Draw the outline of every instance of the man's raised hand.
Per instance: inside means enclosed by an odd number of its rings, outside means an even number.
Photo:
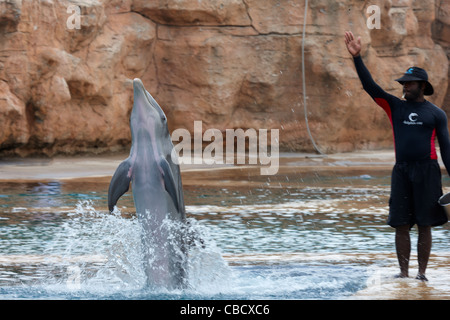
[[[360,54],[361,48],[361,39],[359,36],[355,41],[355,39],[352,32],[350,31],[346,31],[345,34],[345,43],[350,54],[354,57],[358,56]]]

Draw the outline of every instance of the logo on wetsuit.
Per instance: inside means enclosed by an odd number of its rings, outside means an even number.
[[[417,121],[418,117],[419,117],[417,113],[410,113],[408,117],[409,121],[405,120],[403,122],[404,124],[409,125],[423,125],[423,122],[419,121]]]

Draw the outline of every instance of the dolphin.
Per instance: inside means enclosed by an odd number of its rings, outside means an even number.
[[[134,203],[138,220],[142,228],[142,237],[144,268],[148,285],[155,287],[164,287],[170,289],[181,288],[185,286],[185,240],[183,235],[186,217],[180,169],[177,161],[173,161],[172,156],[173,146],[167,124],[167,118],[160,106],[146,89],[140,79],[136,78],[133,81],[134,99],[130,122],[132,142],[129,157],[118,166],[110,182],[108,193],[108,206],[111,213],[119,198],[128,191],[131,182]]]

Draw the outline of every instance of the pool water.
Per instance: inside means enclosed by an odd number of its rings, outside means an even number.
[[[99,182],[71,180],[33,182],[5,182],[0,185],[0,299],[307,299],[350,299],[374,284],[374,274],[383,278],[395,274],[394,237],[393,229],[385,224],[388,212],[389,184],[389,171],[368,174],[351,172],[298,174],[292,172],[274,177],[252,176],[242,171],[234,179],[225,179],[219,183],[204,183],[209,179],[188,179],[184,189],[187,213],[192,230],[202,239],[202,245],[193,246],[189,252],[188,288],[180,290],[151,290],[144,285],[145,280],[140,255],[139,223],[136,219],[131,191],[119,200],[117,211],[110,215],[107,209],[108,181],[99,178]],[[447,258],[443,263],[448,264],[448,243],[450,228],[444,225],[433,230],[433,253]]]

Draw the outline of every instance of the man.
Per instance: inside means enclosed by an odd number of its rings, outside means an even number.
[[[396,161],[392,173],[389,217],[387,223],[396,229],[395,239],[396,249],[400,269],[400,273],[397,277],[403,278],[408,276],[409,261],[411,248],[409,231],[413,225],[417,224],[419,233],[417,246],[419,271],[416,279],[427,281],[425,273],[432,245],[431,227],[441,225],[449,221],[442,207],[438,205],[438,200],[442,194],[441,173],[437,158],[435,146],[435,138],[437,137],[441,152],[441,156],[448,173],[450,168],[450,144],[446,113],[433,104],[424,99],[424,95],[432,95],[434,90],[428,79],[426,71],[416,67],[409,68],[403,76],[397,80],[403,87],[403,100],[387,93],[376,84],[364,64],[360,55],[361,49],[361,38],[355,39],[351,32],[345,32],[345,42],[349,53],[353,56],[355,67],[364,89],[378,105],[382,107],[389,117],[393,129]]]

